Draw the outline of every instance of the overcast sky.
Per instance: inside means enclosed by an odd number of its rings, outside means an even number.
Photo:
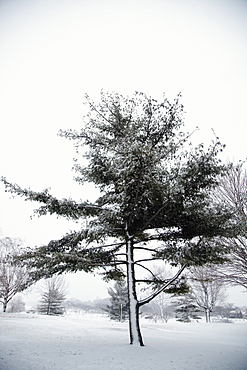
[[[60,128],[80,128],[84,108],[83,103],[85,92],[97,99],[101,89],[130,95],[137,90],[158,99],[162,97],[163,91],[171,100],[181,91],[186,113],[186,125],[192,131],[197,125],[201,129],[195,133],[195,140],[208,141],[213,138],[212,128],[226,146],[224,157],[237,160],[246,158],[247,34],[247,1],[241,0],[69,0],[0,0],[0,120],[1,124],[0,143],[0,174],[22,186],[38,190],[51,186],[53,194],[59,197],[67,196],[89,198],[93,196],[88,189],[82,191],[73,181],[72,167],[74,150],[71,143],[56,135]],[[34,206],[19,199],[9,199],[9,195],[4,194],[1,185],[0,192],[1,209],[0,220],[2,235],[19,236],[31,244],[45,243],[60,236],[73,227],[65,221],[51,218],[29,220]]]

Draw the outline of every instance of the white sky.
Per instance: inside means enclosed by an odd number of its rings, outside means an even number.
[[[164,91],[172,100],[181,90],[186,113],[186,124],[191,130],[199,125],[200,131],[195,133],[195,140],[202,141],[212,139],[211,127],[226,145],[225,156],[236,159],[246,159],[246,138],[245,131],[247,112],[246,106],[247,80],[247,1],[243,0],[57,0],[0,0],[0,121],[1,125],[0,140],[0,174],[22,186],[38,190],[51,187],[53,193],[59,197],[89,198],[93,196],[88,189],[82,191],[73,180],[72,168],[74,151],[72,143],[57,136],[59,128],[80,128],[83,114],[83,101],[85,92],[96,99],[101,89],[130,95],[137,90],[159,99]],[[22,237],[30,244],[45,243],[60,236],[74,226],[65,221],[47,217],[30,221],[33,205],[18,199],[9,199],[9,195],[3,193],[1,185],[0,192],[1,211],[0,216],[0,225],[3,235]]]

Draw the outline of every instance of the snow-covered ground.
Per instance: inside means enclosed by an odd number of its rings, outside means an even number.
[[[0,370],[88,370],[92,369],[103,370],[197,370],[247,370],[247,321],[242,321],[231,323],[186,323],[168,322],[167,324],[155,323],[142,319],[142,325],[145,347],[133,346],[128,345],[128,324],[114,322],[105,317],[90,314],[59,317],[42,316],[34,314],[0,314]]]

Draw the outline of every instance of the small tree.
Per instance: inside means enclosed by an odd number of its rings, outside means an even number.
[[[223,281],[214,278],[212,268],[209,266],[205,266],[201,267],[195,267],[191,268],[191,283],[192,293],[198,306],[204,310],[206,319],[206,323],[211,321],[211,314],[216,304],[222,302],[225,298],[223,283]]]
[[[125,283],[121,281],[119,281],[115,283],[113,288],[109,288],[108,291],[109,296],[110,294],[110,304],[106,306],[106,311],[108,312],[111,319],[114,320],[122,322],[126,320],[128,317],[129,306],[128,299],[128,291],[127,287]]]
[[[187,266],[223,262],[226,248],[207,243],[217,236],[228,236],[233,230],[229,224],[230,212],[220,205],[215,206],[208,195],[217,184],[219,175],[224,173],[226,168],[217,157],[222,148],[218,138],[205,150],[203,144],[193,149],[189,145],[190,134],[183,131],[183,107],[179,101],[179,95],[172,104],[164,97],[160,103],[142,93],[137,93],[131,98],[126,98],[118,94],[102,93],[99,105],[87,98],[89,110],[84,127],[78,132],[71,130],[60,132],[61,136],[74,140],[78,156],[74,167],[77,174],[76,181],[81,184],[87,182],[95,185],[101,191],[98,199],[92,203],[85,200],[77,202],[70,198],[59,200],[47,190],[40,192],[24,189],[3,179],[7,190],[32,201],[41,202],[41,207],[36,211],[39,215],[54,214],[78,221],[88,216],[87,228],[67,234],[59,240],[53,240],[46,246],[42,246],[23,255],[20,259],[36,269],[36,279],[67,271],[83,270],[88,272],[102,269],[106,279],[126,278],[128,290],[130,343],[144,345],[140,329],[139,316],[140,308],[151,301],[175,281],[183,272]],[[137,292],[137,284],[146,282],[141,271],[150,271],[148,265],[157,260],[171,262],[177,270],[147,297],[139,298]],[[83,165],[77,160],[83,156]]]
[[[21,297],[19,296],[15,296],[9,303],[7,311],[10,312],[21,312],[25,311],[25,303]]]
[[[38,308],[38,312],[48,315],[60,315],[64,313],[63,301],[65,301],[67,288],[66,284],[64,280],[61,276],[54,276],[51,278],[46,280],[44,288],[41,295],[41,299]]]
[[[174,317],[174,310],[173,306],[170,301],[170,297],[165,293],[163,292],[155,298],[147,307],[148,312],[151,313],[151,314],[155,321],[159,320],[167,323],[170,318]]]
[[[25,266],[18,266],[13,263],[13,258],[19,253],[22,242],[20,239],[6,237],[0,239],[0,301],[3,305],[3,312],[6,312],[8,304],[11,300],[17,293],[22,291],[26,289],[31,283],[28,270]]]
[[[177,298],[177,300],[173,302],[174,306],[174,310],[177,320],[177,321],[186,322],[191,322],[192,319],[197,320],[202,318],[198,315],[200,315],[201,311],[197,305],[193,296],[189,293]]]

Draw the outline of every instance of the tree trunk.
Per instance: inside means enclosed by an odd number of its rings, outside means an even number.
[[[205,307],[205,311],[206,321],[207,323],[211,322],[211,314],[210,309],[206,308]]]
[[[6,312],[7,310],[7,306],[8,302],[7,298],[4,298],[3,305],[3,312]]]
[[[139,305],[137,299],[136,290],[135,273],[134,268],[133,247],[133,243],[131,237],[127,237],[126,249],[127,259],[127,283],[128,287],[129,309],[129,327],[130,343],[131,345],[138,344],[141,346],[144,346],[140,329],[139,318]]]
[[[208,322],[211,322],[211,311],[212,310],[208,309]]]

